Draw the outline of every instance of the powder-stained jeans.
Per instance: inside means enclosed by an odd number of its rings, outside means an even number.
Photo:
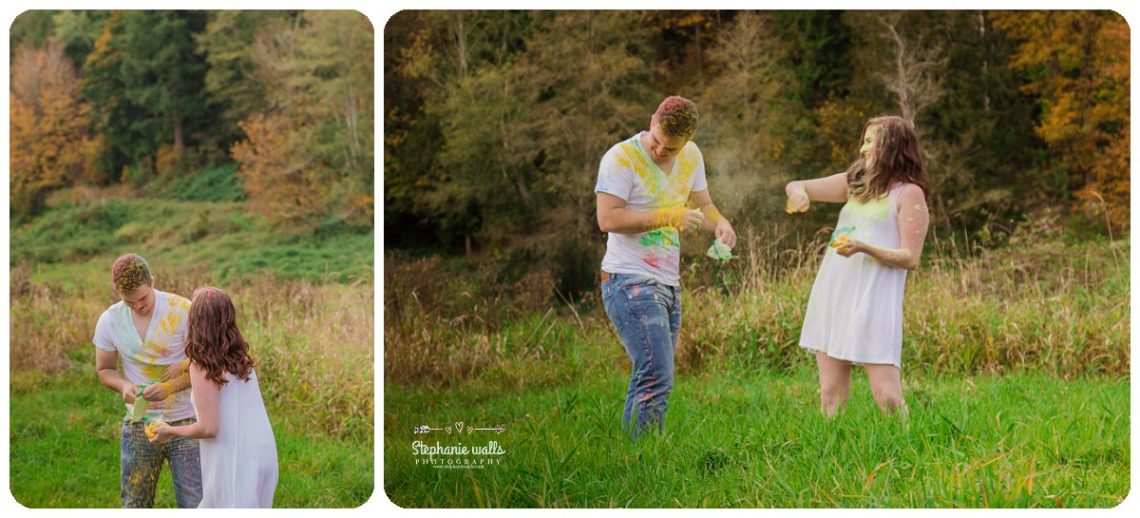
[[[666,285],[645,276],[626,274],[615,274],[601,284],[604,307],[632,362],[632,372],[626,398],[622,421],[623,429],[629,431],[634,439],[652,425],[656,425],[658,430],[662,430],[668,397],[674,385],[674,350],[678,340],[681,321],[681,288]]]
[[[150,443],[145,433],[143,421],[132,423],[125,419],[122,429],[121,452],[121,495],[123,508],[153,508],[156,485],[165,459],[169,459],[177,504],[179,508],[196,508],[202,498],[201,468],[198,441],[194,439],[176,437],[164,444]],[[171,427],[195,423],[194,417],[168,423]]]

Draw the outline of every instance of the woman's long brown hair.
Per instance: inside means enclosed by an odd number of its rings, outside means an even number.
[[[864,159],[861,155],[846,171],[849,195],[862,202],[867,202],[887,194],[895,183],[904,182],[916,184],[922,189],[925,198],[929,201],[928,175],[923,163],[915,130],[913,124],[905,119],[895,116],[883,116],[867,120],[860,136],[860,144],[871,126],[877,126],[879,131],[873,151],[872,167],[868,170]]]
[[[185,353],[191,361],[207,371],[207,377],[223,387],[227,382],[224,373],[229,372],[247,382],[254,363],[248,352],[249,347],[236,324],[236,311],[230,298],[221,290],[211,287],[201,287],[194,292],[188,317]]]

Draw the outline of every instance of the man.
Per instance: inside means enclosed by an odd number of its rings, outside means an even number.
[[[145,433],[143,420],[132,422],[129,415],[140,391],[150,410],[160,412],[164,421],[173,426],[195,423],[195,412],[191,404],[187,369],[189,362],[184,353],[187,315],[191,303],[185,298],[153,289],[154,280],[146,260],[135,254],[129,253],[117,258],[112,269],[113,288],[121,300],[111,306],[99,317],[93,340],[96,350],[96,369],[101,382],[122,396],[128,414],[122,425],[121,454],[121,499],[124,508],[153,507],[155,490],[164,460],[169,460],[177,504],[181,508],[197,508],[202,494],[201,469],[197,440],[192,439],[176,439],[164,444],[150,443]],[[117,370],[117,363],[121,356],[124,376]]]
[[[680,232],[701,228],[715,233],[715,237],[730,248],[735,245],[736,236],[731,225],[714,206],[708,191],[703,158],[696,144],[690,141],[695,131],[698,117],[696,105],[686,98],[675,96],[664,99],[651,117],[649,128],[610,148],[601,160],[596,188],[598,224],[608,234],[607,250],[601,265],[602,293],[605,308],[631,359],[632,371],[621,424],[635,439],[653,424],[661,431],[669,395],[674,385],[674,352],[678,339],[681,320],[680,259]],[[686,209],[687,202],[698,209]]]

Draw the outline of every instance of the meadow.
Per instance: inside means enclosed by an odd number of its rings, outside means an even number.
[[[632,444],[619,428],[629,362],[594,293],[573,301],[545,303],[533,292],[553,284],[548,274],[532,273],[499,285],[507,265],[478,268],[433,257],[387,256],[385,272],[384,488],[392,502],[405,507],[1114,507],[1129,493],[1129,241],[1075,235],[1058,226],[1040,225],[1013,233],[999,246],[984,246],[977,236],[934,236],[923,266],[909,277],[905,310],[903,377],[910,417],[883,416],[872,402],[863,370],[856,368],[848,409],[833,421],[820,417],[814,361],[797,346],[802,315],[826,235],[798,239],[776,227],[743,232],[737,258],[722,267],[702,258],[700,245],[685,251],[684,324],[676,354],[678,378],[663,431]],[[440,468],[414,453],[413,442],[456,444],[446,425],[503,426],[502,434],[481,431],[463,437],[464,444],[483,445],[493,440],[505,451],[499,463],[471,469]],[[425,425],[442,429],[418,435],[414,427]],[[432,460],[443,463],[463,457],[438,454]]]
[[[109,267],[117,255],[131,250],[147,257],[155,273],[155,288],[189,297],[197,286],[212,285],[230,292],[238,312],[238,323],[251,348],[278,446],[280,478],[274,504],[278,507],[358,507],[373,495],[374,415],[373,367],[373,233],[331,227],[305,233],[284,231],[232,201],[183,201],[144,197],[127,200],[111,197],[104,199],[59,201],[46,214],[13,226],[10,308],[11,491],[16,500],[28,507],[119,507],[119,440],[122,406],[117,396],[98,382],[90,338],[100,313],[117,300],[110,287]],[[156,507],[175,507],[167,467],[159,483]]]
[[[857,376],[845,414],[826,421],[816,409],[817,385],[813,372],[805,369],[792,373],[721,371],[680,377],[670,402],[665,431],[632,444],[618,427],[626,378],[617,372],[599,373],[595,379],[561,387],[525,391],[387,390],[385,396],[385,489],[393,503],[406,507],[1114,507],[1129,493],[1129,385],[1127,379],[1071,380],[1028,374],[909,382],[906,387],[911,414],[906,421],[882,415],[872,401],[865,378]],[[411,451],[413,440],[454,444],[451,434],[412,435],[413,426],[457,421],[485,426],[503,423],[506,431],[460,439],[473,444],[495,440],[506,450],[501,464],[474,469],[440,469],[417,463]]]

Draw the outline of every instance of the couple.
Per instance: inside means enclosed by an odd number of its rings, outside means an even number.
[[[844,172],[813,180],[789,182],[786,188],[788,214],[807,211],[812,201],[845,203],[811,292],[800,338],[800,346],[814,353],[819,371],[821,412],[831,418],[847,399],[852,364],[865,366],[874,398],[884,412],[907,412],[901,393],[902,304],[907,272],[918,265],[928,225],[927,174],[923,166],[913,125],[904,119],[890,116],[871,119],[862,128],[860,156]],[[714,232],[718,241],[730,248],[737,242],[733,227],[716,209],[709,194],[702,153],[691,139],[696,130],[698,115],[694,102],[674,95],[663,100],[651,117],[649,128],[610,148],[601,160],[596,186],[597,218],[601,230],[608,233],[607,250],[601,265],[601,285],[604,307],[631,360],[632,368],[621,425],[635,438],[652,427],[662,430],[668,397],[674,385],[674,353],[681,323],[680,232],[702,229]]]
[[[93,340],[96,350],[96,367],[101,383],[121,395],[128,411],[122,426],[121,453],[121,497],[123,507],[153,507],[155,490],[164,459],[169,460],[178,507],[271,507],[278,476],[276,446],[246,342],[236,325],[236,313],[229,296],[214,287],[197,288],[191,300],[154,289],[154,278],[146,261],[135,253],[118,257],[112,268],[113,289],[121,301],[110,306],[99,318]],[[138,397],[150,412],[147,424],[132,415]],[[121,356],[123,373],[116,367]]]

